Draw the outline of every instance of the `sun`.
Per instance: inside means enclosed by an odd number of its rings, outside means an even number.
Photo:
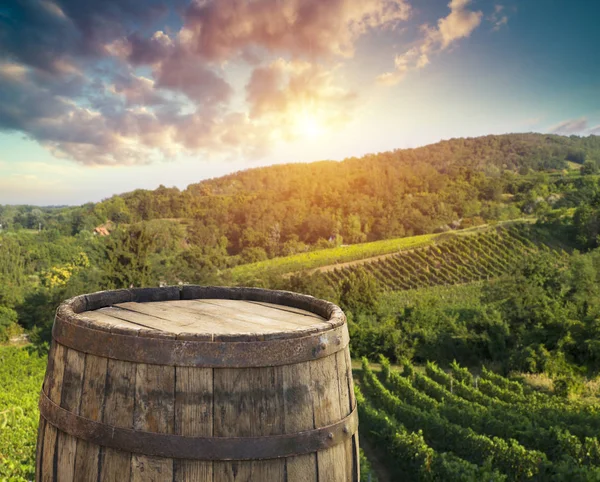
[[[296,128],[297,134],[301,137],[311,139],[317,138],[323,134],[325,130],[323,123],[315,113],[304,111],[298,116],[296,122]]]

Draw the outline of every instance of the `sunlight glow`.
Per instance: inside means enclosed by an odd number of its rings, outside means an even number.
[[[296,120],[296,129],[298,137],[313,139],[322,135],[325,130],[322,120],[312,112],[307,111],[303,111]]]

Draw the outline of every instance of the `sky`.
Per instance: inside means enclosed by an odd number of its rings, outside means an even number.
[[[232,172],[277,163],[337,160],[400,148],[415,147],[451,138],[515,132],[540,132],[570,135],[600,135],[600,28],[600,2],[594,0],[327,0],[108,0],[84,2],[80,0],[14,0],[0,4],[0,204],[74,205],[97,201],[138,188],[179,187]]]

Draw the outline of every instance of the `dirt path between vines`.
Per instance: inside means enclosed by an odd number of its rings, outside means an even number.
[[[310,270],[309,273],[311,274],[317,271],[323,273],[331,271],[335,269],[343,268],[351,266],[359,265],[390,258],[399,254],[400,253],[405,253],[412,252],[420,248],[411,248],[407,249],[401,250],[386,254],[352,261],[324,266]],[[419,247],[421,248],[425,247],[430,246],[430,244]]]
[[[379,482],[393,482],[393,480],[386,468],[384,463],[380,459],[380,453],[378,453],[377,447],[369,442],[364,436],[359,439],[359,445],[363,450],[370,464],[373,471],[377,477]],[[360,481],[363,482],[369,482],[367,481]]]

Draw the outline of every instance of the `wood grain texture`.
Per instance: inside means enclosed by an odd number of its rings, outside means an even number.
[[[309,311],[287,306],[264,302],[258,301],[247,300],[248,303],[264,306],[268,308],[291,312],[292,313],[298,313],[307,316],[311,316],[316,318],[319,320],[324,320],[324,318],[317,314]]]
[[[96,311],[85,312],[85,317],[93,320],[99,323],[107,325],[111,330],[118,327],[129,329],[136,331],[142,328],[153,330],[157,330],[159,329],[145,323],[133,322],[129,319],[137,318],[134,316],[119,316],[121,317],[114,316],[116,311],[118,313],[132,314],[125,310],[121,310],[108,308],[104,308]],[[133,314],[140,318],[145,319],[149,317],[135,313]]]
[[[213,369],[207,368],[185,367],[176,367],[175,416],[175,433],[180,435],[209,437],[213,436]],[[175,460],[174,465],[175,476],[174,480],[178,482],[213,482],[213,461]]]
[[[348,369],[345,353],[343,352],[338,352],[335,354],[336,360],[336,364],[338,371],[339,392],[340,408],[341,416],[344,417],[350,414],[353,408],[350,397],[351,377],[351,373]],[[344,452],[344,459],[346,466],[346,474],[348,478],[353,472],[354,459],[353,446],[353,442],[351,438],[343,442]]]
[[[248,436],[259,436],[284,434],[283,398],[283,376],[281,367],[269,367],[265,368],[214,369],[214,408],[213,433],[215,437]],[[214,461],[214,482],[225,482],[247,480],[284,481],[285,460],[275,459],[266,461],[242,461],[236,462]]]
[[[342,415],[339,392],[339,384],[337,364],[337,355],[330,356],[311,362],[311,384],[313,395],[313,404],[315,427],[325,426],[341,419]],[[343,443],[317,453],[318,471],[318,481],[324,480],[347,481],[345,458],[345,447]]]
[[[61,400],[60,404],[62,408],[74,413],[79,414],[80,405],[85,364],[85,354],[72,349],[66,349],[65,358],[65,364],[62,389]],[[57,445],[58,452],[57,465],[57,480],[74,480],[75,459],[76,453],[77,439],[69,434],[59,431]]]
[[[175,300],[152,303],[127,302],[83,313],[85,316],[98,322],[110,325],[119,319],[125,323],[177,334],[185,332],[192,333],[274,333],[303,330],[317,331],[328,327],[327,321],[318,315],[296,308],[277,309],[273,304],[263,305],[247,301],[239,300],[205,299],[207,300]]]
[[[43,389],[50,399],[55,403],[60,404],[63,377],[64,373],[64,363],[65,349],[63,346],[53,342],[50,350],[48,366]],[[41,465],[41,474],[38,480],[49,481],[54,480],[54,474],[57,437],[58,433],[57,429],[46,422],[43,439],[43,451]]]
[[[283,366],[284,404],[284,427],[285,433],[291,433],[313,429],[314,425],[313,403],[312,401],[310,363]],[[288,482],[318,482],[316,454],[308,454],[286,458],[286,468]]]
[[[83,384],[79,414],[82,416],[95,421],[101,421],[102,417],[102,410],[104,402],[107,367],[108,359],[87,354],[85,362],[85,370],[83,380]],[[77,441],[77,446],[75,464],[75,480],[85,482],[95,482],[98,477],[98,460],[100,453],[100,446],[81,439]]]
[[[109,359],[107,363],[107,372],[105,388],[105,400],[102,421],[107,424],[127,428],[133,428],[133,421],[136,373],[136,365],[129,362]],[[108,482],[129,481],[131,468],[131,453],[108,448],[102,448],[100,458],[100,480]]]
[[[223,309],[223,313],[227,315],[235,316],[241,313],[255,316],[259,323],[265,324],[267,326],[273,325],[292,330],[308,326],[317,325],[322,325],[327,320],[309,312],[297,309],[293,313],[287,310],[275,309],[271,306],[259,305],[247,301],[233,300],[208,300],[195,300],[190,303],[210,305],[218,307]]]
[[[134,416],[133,429],[150,432],[167,433],[174,433],[175,368],[168,366],[137,364],[136,369]],[[150,482],[171,481],[173,477],[173,459],[149,456],[133,453],[131,461],[131,480],[135,482]]]

